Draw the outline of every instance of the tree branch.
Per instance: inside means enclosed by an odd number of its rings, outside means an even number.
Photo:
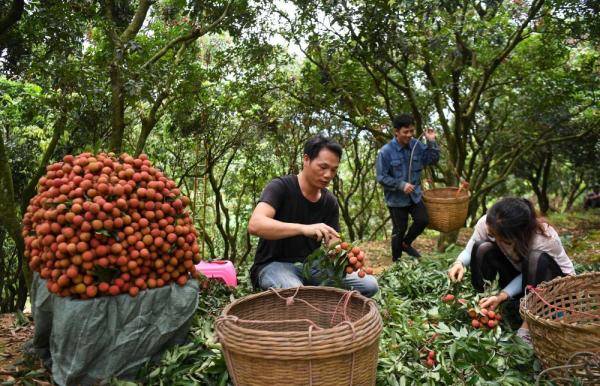
[[[0,225],[7,230],[11,238],[16,242],[21,238],[20,229],[22,227],[17,215],[17,209],[15,205],[14,192],[14,188],[10,164],[4,141],[4,136],[0,132]]]
[[[112,42],[116,46],[121,46],[119,37],[116,32],[114,28],[114,16],[112,12],[113,4],[111,0],[106,3],[104,8],[105,14],[110,23],[105,29]]]
[[[0,37],[4,35],[11,27],[19,21],[22,15],[24,8],[24,0],[14,0],[11,7],[8,12],[4,17],[0,18]]]
[[[122,43],[127,42],[135,37],[141,28],[147,15],[147,13],[150,7],[154,2],[153,0],[140,0],[138,7],[134,16],[131,22],[123,32],[119,38]]]
[[[55,150],[62,135],[67,121],[67,115],[66,111],[61,111],[61,114],[58,120],[53,124],[53,134],[51,140],[46,149],[39,163],[34,175],[33,175],[28,184],[23,191],[21,205],[22,212],[24,213],[28,205],[30,200],[35,194],[38,181],[43,175],[50,160],[53,155]]]
[[[141,66],[142,69],[152,64],[158,60],[163,56],[171,49],[177,45],[183,43],[189,42],[194,40],[202,36],[211,31],[222,22],[225,17],[230,6],[231,2],[228,2],[223,12],[218,19],[206,27],[197,27],[192,30],[188,34],[180,36],[172,40],[154,55],[146,62]]]
[[[469,105],[464,114],[465,121],[469,121],[473,118],[476,111],[479,100],[491,77],[491,76],[502,62],[524,38],[523,32],[526,27],[537,14],[544,3],[544,0],[534,0],[528,12],[527,18],[523,21],[512,35],[504,49],[492,60],[488,68],[484,70],[484,73],[481,81],[468,98]]]

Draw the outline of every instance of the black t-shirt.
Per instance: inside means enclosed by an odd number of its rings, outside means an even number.
[[[339,209],[337,201],[333,194],[326,189],[322,189],[320,199],[316,202],[311,202],[303,196],[299,184],[297,175],[287,175],[273,180],[265,187],[259,200],[268,204],[275,209],[274,219],[282,222],[306,224],[324,223],[339,231]],[[254,286],[258,288],[258,274],[263,266],[272,261],[291,262],[303,262],[307,256],[320,246],[320,242],[304,236],[296,236],[277,240],[266,240],[260,237],[256,252],[255,259],[251,271],[251,279]]]

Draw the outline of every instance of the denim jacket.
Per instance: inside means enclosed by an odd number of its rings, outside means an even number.
[[[394,137],[390,142],[383,146],[378,153],[376,165],[377,182],[383,186],[384,190],[385,201],[388,207],[406,207],[421,200],[422,194],[420,183],[421,179],[421,173],[424,166],[436,163],[439,159],[439,150],[435,141],[428,141],[426,145],[416,139],[412,138],[408,146],[402,147]],[[412,194],[406,194],[403,190],[408,181],[416,187]],[[413,155],[411,176],[409,181],[408,171],[411,150],[417,145]]]

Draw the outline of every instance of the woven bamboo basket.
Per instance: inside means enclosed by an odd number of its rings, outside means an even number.
[[[423,201],[427,209],[429,217],[429,222],[428,227],[441,232],[450,232],[460,229],[464,225],[468,212],[469,198],[469,194],[468,190],[464,190],[454,187],[447,187],[443,188],[435,188],[423,191]]]
[[[575,276],[562,277],[540,284],[536,289],[528,290],[526,295],[521,299],[520,312],[524,320],[528,323],[535,353],[545,368],[552,370],[550,376],[554,378],[579,378],[588,384],[600,384],[600,366],[567,366],[573,356],[579,353],[590,353],[592,358],[600,356],[600,272],[590,272]]]
[[[291,289],[266,291],[239,299],[227,306],[216,322],[216,331],[223,350],[230,376],[236,386],[254,385],[258,386],[273,385],[298,386],[375,385],[379,339],[382,328],[382,322],[376,303],[354,291],[345,291],[337,288],[305,286]]]

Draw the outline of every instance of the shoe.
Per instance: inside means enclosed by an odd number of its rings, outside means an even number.
[[[410,245],[403,242],[402,245],[402,250],[406,252],[409,255],[416,258],[420,258],[421,256],[419,252],[413,247]]]
[[[517,331],[516,335],[526,344],[530,347],[532,348],[533,347],[532,343],[532,339],[529,330],[524,328],[519,328]]]

